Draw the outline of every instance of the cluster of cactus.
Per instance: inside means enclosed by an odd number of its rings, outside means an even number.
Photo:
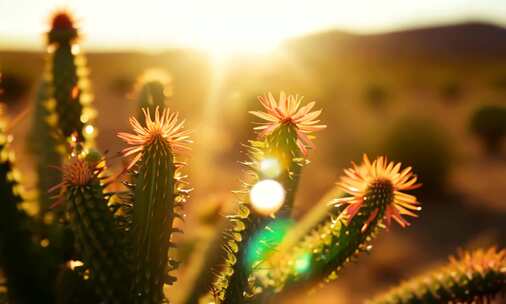
[[[178,114],[168,109],[169,84],[165,80],[147,77],[139,91],[139,113],[129,118],[134,133],[120,132],[117,136],[129,145],[121,153],[130,160],[122,173],[113,176],[105,158],[94,148],[93,139],[96,132],[93,122],[96,113],[91,106],[92,101],[84,58],[79,52],[77,29],[67,12],[55,14],[48,38],[48,63],[33,110],[32,146],[38,166],[38,216],[32,217],[26,214],[21,206],[27,200],[14,167],[6,117],[0,117],[0,268],[6,280],[6,297],[1,296],[8,303],[122,303],[155,304],[168,302],[163,286],[176,282],[175,270],[178,265],[174,235],[181,231],[177,219],[184,220],[183,207],[191,191],[183,171],[185,164],[182,160],[192,141]],[[188,265],[194,274],[212,272],[216,275],[208,287],[179,286],[192,292],[184,303],[263,303],[279,292],[293,288],[307,281],[327,282],[336,279],[341,269],[361,252],[371,250],[371,240],[394,220],[402,227],[410,226],[404,216],[416,217],[421,208],[416,198],[405,192],[420,186],[411,169],[381,157],[371,161],[364,155],[363,162],[345,171],[338,185],[297,224],[293,219],[294,202],[302,169],[309,164],[307,156],[313,146],[314,132],[325,129],[318,119],[321,110],[313,111],[314,102],[304,104],[302,97],[281,93],[278,99],[270,93],[258,98],[263,110],[250,113],[264,121],[256,129],[258,136],[247,145],[248,157],[243,163],[247,169],[241,189],[235,192],[237,204],[234,212],[227,216],[228,226],[221,234],[222,254],[212,269],[198,268],[209,264]],[[393,290],[370,303],[449,303],[486,301],[506,288],[506,252],[491,249],[464,254],[461,260],[452,260],[451,265]]]

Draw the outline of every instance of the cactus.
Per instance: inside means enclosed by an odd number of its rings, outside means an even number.
[[[30,141],[31,151],[36,161],[37,167],[37,176],[42,177],[37,180],[38,197],[40,206],[40,216],[43,220],[52,203],[52,199],[48,191],[50,187],[58,183],[61,179],[61,173],[53,168],[61,166],[62,155],[66,149],[57,139],[57,129],[49,123],[51,123],[49,118],[51,114],[50,110],[52,105],[49,95],[49,85],[47,81],[42,81],[39,87],[36,98],[32,122],[32,127],[30,135]],[[50,220],[51,215],[47,216]]]
[[[368,302],[370,304],[399,304],[432,303],[490,303],[495,296],[501,292],[506,292],[506,250],[499,251],[495,248],[490,248],[487,250],[480,249],[470,252],[462,252],[459,256],[450,258],[450,262],[446,265],[429,273],[410,280]]]
[[[279,217],[288,217],[292,209],[301,167],[306,163],[307,147],[314,146],[308,137],[309,133],[323,129],[325,125],[316,125],[319,121],[315,119],[320,115],[321,111],[310,112],[315,103],[313,102],[300,108],[302,97],[294,96],[287,96],[282,91],[278,102],[270,93],[266,96],[262,96],[258,99],[267,112],[254,111],[250,113],[267,121],[254,129],[260,131],[260,141],[251,141],[249,149],[250,160],[245,163],[249,168],[252,179],[239,193],[239,212],[235,215],[229,216],[232,226],[230,230],[226,232],[225,249],[225,265],[218,275],[212,290],[213,296],[223,303],[237,303],[245,301],[254,294],[248,278],[253,269],[259,261],[249,265],[245,257],[249,246],[253,246],[251,242],[257,233],[265,229],[270,230],[268,215]],[[258,209],[253,213],[251,209],[256,207],[250,200],[251,194],[258,181],[275,179],[282,186],[285,196],[282,207],[278,208]]]
[[[78,44],[78,32],[69,13],[63,11],[55,14],[52,18],[52,27],[47,36],[48,45],[45,71],[35,101],[30,138],[31,150],[37,162],[37,172],[39,177],[37,185],[40,205],[40,217],[49,224],[54,216],[48,210],[52,202],[48,192],[49,187],[59,182],[61,175],[54,167],[61,167],[62,161],[67,153],[67,142],[72,140],[82,142],[88,148],[93,147],[93,142],[96,130],[92,123],[96,113],[90,104],[92,99],[87,78],[88,71],[85,65],[85,61]]]
[[[400,163],[388,162],[385,157],[380,157],[371,163],[365,154],[362,165],[358,166],[354,164],[352,169],[347,169],[338,186],[347,196],[335,198],[329,203],[338,208],[327,215],[325,220],[305,234],[301,241],[290,247],[278,251],[262,268],[272,269],[267,273],[268,279],[263,279],[265,285],[281,290],[285,285],[292,284],[301,279],[322,278],[326,281],[335,279],[339,270],[354,256],[359,252],[369,250],[370,242],[382,226],[384,221],[388,226],[393,219],[403,227],[410,225],[401,215],[417,216],[414,212],[421,209],[415,197],[402,192],[418,187],[417,178],[412,175],[410,167],[400,171]],[[287,240],[294,237],[288,235]]]
[[[143,109],[145,117],[145,126],[141,125],[135,117],[130,120],[136,134],[121,133],[117,135],[131,145],[123,151],[126,156],[137,154],[128,167],[133,169],[130,174],[131,186],[131,195],[133,206],[131,213],[131,225],[133,249],[133,257],[135,276],[132,284],[134,303],[160,303],[163,298],[163,284],[171,284],[176,279],[168,273],[177,266],[177,261],[168,258],[168,250],[174,246],[171,240],[172,235],[180,230],[173,225],[176,217],[182,218],[181,209],[189,192],[185,187],[185,181],[180,169],[184,164],[175,160],[176,153],[188,150],[189,132],[182,129],[184,121],[178,123],[178,113],[172,113],[167,109],[160,113],[157,106],[153,120],[148,108]]]
[[[154,116],[157,107],[162,108],[168,106],[168,100],[172,95],[172,84],[170,76],[162,70],[154,69],[149,69],[143,73],[137,82],[135,91],[136,91],[138,106],[137,120],[144,124],[145,124],[144,115],[142,109],[147,108],[150,114]]]
[[[92,122],[96,112],[89,106],[92,101],[92,96],[89,90],[88,71],[85,65],[86,63],[85,57],[81,54],[78,42],[79,38],[78,31],[70,14],[66,12],[57,12],[52,19],[52,27],[47,37],[48,43],[48,57],[45,76],[46,81],[50,84],[51,99],[46,102],[48,110],[52,110],[50,115],[47,119],[56,124],[60,134],[64,139],[74,135],[78,141],[85,141],[88,147],[90,146],[95,135],[95,131]]]
[[[102,174],[104,165],[99,156],[94,152],[74,154],[63,166],[63,181],[52,189],[61,191],[60,203],[64,203],[72,231],[75,235],[76,245],[83,256],[85,264],[91,271],[91,278],[97,291],[107,303],[125,303],[128,299],[128,291],[124,287],[129,285],[131,277],[130,262],[128,255],[125,232],[120,230],[115,222],[113,214],[107,205],[110,195],[104,192],[104,178]]]
[[[53,290],[50,283],[56,269],[45,269],[43,262],[46,258],[44,250],[40,245],[33,242],[30,230],[33,222],[20,206],[24,201],[24,191],[19,181],[19,173],[14,166],[14,154],[9,148],[9,143],[13,137],[5,133],[6,123],[2,114],[3,108],[0,103],[0,223],[0,266],[3,270],[7,280],[6,284],[9,301],[15,303],[53,303],[54,299]]]

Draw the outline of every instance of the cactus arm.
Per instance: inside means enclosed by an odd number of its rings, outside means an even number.
[[[134,146],[124,149],[126,155],[137,153],[137,155],[129,167],[134,169],[130,171],[131,189],[133,204],[131,212],[131,238],[134,249],[133,255],[134,271],[132,290],[134,303],[159,303],[164,299],[163,286],[174,282],[176,278],[168,274],[179,264],[174,260],[168,257],[169,249],[175,247],[172,241],[173,234],[181,231],[174,226],[176,218],[182,218],[181,207],[186,200],[190,190],[185,188],[186,182],[179,169],[184,165],[179,162],[175,162],[175,152],[189,149],[185,144],[190,143],[189,136],[189,131],[182,130],[184,122],[177,122],[177,114],[172,113],[166,108],[161,114],[156,107],[153,121],[148,109],[143,109],[145,117],[145,127],[138,120],[132,117],[130,121],[137,134],[119,133],[118,136]]]
[[[328,205],[335,205],[335,209],[329,209],[326,216],[322,207],[309,214],[308,220],[303,220],[300,227],[295,227],[292,233],[287,236],[285,242],[280,245],[276,253],[267,259],[263,268],[273,269],[266,273],[258,272],[256,275],[262,285],[271,287],[278,291],[284,288],[297,286],[298,282],[311,279],[323,279],[327,281],[335,279],[340,269],[358,253],[370,249],[369,243],[383,226],[383,222],[389,223],[393,216],[402,226],[408,226],[407,222],[401,217],[399,212],[413,216],[417,216],[411,210],[421,210],[415,197],[400,192],[417,187],[416,177],[412,176],[410,167],[400,172],[400,164],[387,163],[386,159],[380,157],[371,164],[365,155],[364,162],[359,168],[355,164],[353,170],[345,170],[346,176],[343,176],[335,194],[336,196]],[[318,217],[324,215],[319,225],[310,225],[318,222]]]
[[[169,248],[173,246],[171,242],[171,237],[175,215],[175,194],[172,190],[175,186],[175,167],[172,154],[169,147],[161,142],[156,142],[147,147],[142,159],[138,162],[137,171],[133,177],[134,185],[134,203],[132,220],[135,252],[136,270],[136,277],[134,283],[134,291],[137,299],[136,303],[158,303],[163,297],[162,289],[164,283],[169,283],[173,278],[167,275],[170,269],[169,261],[167,257]]]
[[[497,251],[494,247],[487,250],[478,250],[462,254],[459,258],[451,258],[448,264],[440,268],[405,282],[382,295],[366,303],[373,304],[408,304],[441,303],[490,303],[495,296],[506,291],[506,250]]]
[[[282,243],[278,252],[265,261],[265,265],[258,268],[262,269],[270,269],[269,273],[261,272],[256,274],[265,285],[274,289],[278,292],[283,289],[294,288],[302,281],[316,279],[327,281],[335,279],[343,266],[359,253],[367,250],[370,242],[380,229],[381,219],[385,210],[384,206],[378,210],[374,207],[364,208],[348,223],[345,218],[339,217],[341,209],[326,211],[328,212],[318,224],[310,229],[295,226],[293,232],[288,234],[286,238],[287,243]],[[364,231],[363,227],[373,213],[377,214],[374,220],[370,222]]]
[[[251,287],[248,280],[252,265],[247,265],[245,258],[247,247],[253,237],[260,231],[267,227],[271,219],[255,212],[250,204],[248,194],[251,189],[247,184],[242,192],[246,194],[242,196],[239,202],[239,213],[229,216],[232,226],[225,234],[226,266],[218,276],[214,286],[215,290],[221,290],[222,303],[235,303],[245,301],[251,291]],[[267,155],[271,156],[276,151],[276,156],[285,166],[278,180],[283,186],[286,192],[285,201],[280,210],[276,213],[275,217],[285,217],[289,215],[293,207],[293,202],[298,182],[299,168],[293,161],[294,146],[289,143],[295,143],[293,136],[289,137],[281,136],[292,134],[282,126],[278,132],[274,132],[272,136],[268,136],[264,142],[252,142],[250,163],[250,175],[261,177],[263,173],[259,171],[260,161]],[[253,184],[259,179],[255,179],[250,183]],[[294,169],[298,172],[289,171]],[[286,129],[291,128],[287,125]]]
[[[125,287],[130,284],[129,280],[131,277],[130,264],[127,254],[127,245],[123,232],[118,229],[112,213],[107,205],[108,198],[104,195],[104,188],[102,180],[99,176],[102,170],[94,161],[74,157],[69,164],[64,165],[64,181],[63,185],[66,210],[72,230],[75,236],[76,245],[82,254],[85,265],[91,270],[91,278],[98,293],[107,303],[127,303],[129,294]]]
[[[231,221],[232,228],[225,234],[225,265],[218,275],[212,290],[213,295],[220,303],[236,303],[252,301],[255,291],[249,278],[252,271],[261,261],[255,261],[252,266],[247,264],[246,255],[253,240],[262,230],[271,231],[270,223],[272,219],[255,211],[248,196],[253,186],[257,181],[268,178],[275,178],[282,186],[286,194],[284,202],[280,209],[273,212],[271,217],[283,218],[289,217],[293,208],[301,167],[308,162],[305,158],[306,150],[306,144],[311,144],[306,135],[301,133],[311,131],[305,129],[305,122],[310,121],[313,125],[319,122],[314,120],[320,112],[309,112],[314,103],[308,105],[299,109],[302,99],[297,96],[287,96],[281,92],[279,103],[271,95],[258,97],[267,112],[250,112],[268,122],[255,129],[262,130],[260,134],[262,141],[251,141],[250,154],[250,159],[246,164],[250,167],[248,173],[253,179],[240,191],[238,213],[229,217]],[[272,175],[262,169],[262,160],[273,159],[277,161],[279,168],[279,174]],[[267,251],[274,250],[275,244],[267,244]],[[326,126],[313,126],[312,131],[322,129]]]
[[[93,146],[93,141],[96,131],[92,124],[96,112],[91,106],[92,97],[89,86],[89,80],[87,79],[88,71],[85,57],[81,54],[78,42],[79,36],[71,18],[67,13],[63,12],[56,15],[53,19],[53,26],[51,30],[48,34],[48,50],[49,56],[46,68],[46,77],[49,82],[51,95],[55,103],[55,107],[50,116],[52,120],[56,121],[57,127],[61,136],[65,139],[71,136],[76,136],[78,141],[85,143],[85,147],[89,148]],[[65,24],[57,22],[59,17],[61,20],[66,19]]]

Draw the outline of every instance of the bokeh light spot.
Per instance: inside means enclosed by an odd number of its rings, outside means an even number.
[[[84,134],[86,137],[90,137],[94,134],[95,130],[93,126],[91,125],[86,125],[84,129]]]
[[[260,161],[260,172],[265,176],[269,178],[274,178],[278,177],[281,173],[281,166],[279,161],[275,158],[267,158]]]
[[[285,197],[285,191],[282,185],[278,182],[274,180],[270,179],[266,179],[258,182],[253,186],[250,192],[250,201],[255,211],[261,214],[265,215],[269,215],[277,211],[282,205],[284,201]]]

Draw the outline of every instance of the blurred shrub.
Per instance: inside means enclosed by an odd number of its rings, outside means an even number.
[[[444,133],[444,129],[436,124],[434,121],[409,117],[398,121],[387,134],[383,150],[392,160],[399,161],[406,165],[412,166],[419,179],[424,184],[421,190],[425,193],[434,193],[441,190],[445,187],[452,163],[453,151],[452,146],[449,141],[449,137]]]
[[[463,89],[461,85],[456,81],[448,81],[446,82],[441,84],[440,89],[440,94],[441,96],[446,102],[453,103],[457,101],[462,97],[463,93]]]
[[[30,81],[21,76],[17,74],[7,72],[3,72],[0,76],[0,90],[2,98],[2,101],[13,104],[17,102],[24,96],[28,93],[29,89],[29,85]]]
[[[364,98],[368,106],[376,110],[384,109],[387,104],[389,96],[388,89],[387,91],[386,87],[380,84],[369,84],[365,89]]]
[[[505,92],[506,90],[506,75],[498,75],[497,78],[492,81],[492,86],[499,91]]]
[[[109,86],[111,91],[118,96],[123,97],[124,97],[129,93],[132,91],[133,86],[135,82],[133,76],[118,75],[118,76],[111,80],[110,84]]]
[[[471,116],[470,121],[470,130],[480,138],[488,152],[495,154],[499,152],[501,148],[501,144],[506,135],[506,107],[499,105],[485,105],[476,109]]]

